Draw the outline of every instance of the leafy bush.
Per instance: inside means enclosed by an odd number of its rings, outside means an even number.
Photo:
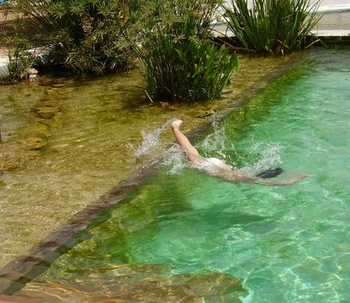
[[[130,64],[130,49],[124,46],[121,41],[122,32],[128,25],[130,21],[128,17],[130,10],[135,9],[136,1],[108,0],[103,0],[99,1],[93,0],[19,0],[15,8],[29,18],[29,24],[37,33],[36,37],[43,43],[51,45],[53,48],[51,55],[52,64],[57,65],[62,65],[71,70],[82,73],[88,73],[90,72],[100,74],[112,69],[126,69]]]
[[[26,50],[29,48],[29,41],[17,35],[11,36],[5,31],[0,32],[0,39],[2,43],[6,45],[7,49],[8,64],[6,70],[0,74],[0,83],[14,83],[19,81],[24,78],[28,75],[28,71],[31,67],[34,61],[33,55]]]
[[[232,72],[239,64],[235,54],[229,54],[228,50],[223,46],[219,48],[211,42],[209,24],[217,13],[218,1],[208,0],[150,0],[143,3],[139,20],[134,27],[140,40],[132,42],[133,47],[145,66],[146,73],[145,78],[149,95],[158,100],[180,101],[185,100],[206,100],[220,97],[223,88],[227,83]]]
[[[231,0],[230,6],[224,5],[225,17],[229,28],[245,49],[261,52],[267,52],[281,54],[305,47],[306,36],[312,35],[311,30],[317,23],[322,16],[315,13],[319,5],[319,0],[310,6],[310,0],[254,0],[253,7],[249,10],[247,0]]]
[[[35,29],[39,45],[51,45],[50,61],[55,65],[64,66],[70,70],[82,73],[103,73],[111,69],[127,69],[132,61],[133,49],[145,66],[145,76],[148,94],[156,99],[179,100],[202,100],[216,98],[220,96],[224,86],[228,83],[231,73],[239,65],[236,55],[231,53],[223,46],[219,48],[210,40],[211,34],[209,24],[215,18],[222,0],[146,0],[142,1],[134,0],[23,0],[18,0],[15,7],[25,18],[31,27],[27,30]]]

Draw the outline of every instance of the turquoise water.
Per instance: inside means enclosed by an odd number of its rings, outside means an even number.
[[[350,236],[349,221],[350,191],[349,187],[350,151],[349,129],[350,123],[350,58],[348,49],[314,51],[307,55],[308,60],[304,67],[291,71],[270,85],[265,90],[219,124],[215,125],[213,134],[207,134],[197,146],[206,156],[222,156],[238,169],[253,170],[272,165],[281,165],[286,171],[281,178],[289,178],[295,173],[309,173],[309,178],[291,186],[271,187],[257,185],[228,183],[186,168],[175,174],[169,174],[167,167],[132,193],[81,234],[77,235],[68,246],[77,243],[71,250],[58,258],[48,271],[20,292],[26,294],[35,292],[60,293],[63,302],[74,302],[71,287],[82,293],[93,292],[95,296],[118,296],[127,289],[136,289],[140,282],[150,279],[160,287],[176,277],[186,274],[196,278],[207,273],[215,273],[210,283],[215,284],[224,276],[241,278],[244,290],[239,289],[237,297],[219,287],[218,295],[205,296],[209,284],[196,280],[194,288],[198,301],[188,299],[180,302],[241,302],[276,303],[284,302],[337,303],[350,301]],[[167,297],[162,292],[160,302],[176,302]],[[127,300],[124,302],[150,302],[139,297],[138,301]],[[142,284],[144,294],[151,288]]]

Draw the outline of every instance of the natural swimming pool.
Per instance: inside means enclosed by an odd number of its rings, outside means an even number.
[[[259,302],[345,302],[349,300],[350,263],[349,230],[348,225],[350,196],[349,187],[349,163],[350,142],[348,133],[350,110],[350,58],[348,49],[338,50],[321,50],[312,54],[307,67],[291,71],[270,85],[261,93],[214,127],[213,135],[208,133],[197,145],[206,155],[224,157],[231,163],[248,169],[255,165],[279,164],[288,172],[309,173],[309,178],[293,186],[279,187],[266,187],[258,185],[226,183],[189,169],[183,169],[177,174],[168,174],[169,167],[162,169],[158,174],[130,193],[127,197],[67,244],[74,247],[58,258],[47,271],[33,283],[29,283],[19,294],[33,296],[46,296],[53,302],[102,302],[108,297],[118,297],[129,302],[147,302],[146,298],[161,302],[179,302],[198,302]],[[241,278],[244,289],[237,292],[241,299],[236,298],[233,277]]]

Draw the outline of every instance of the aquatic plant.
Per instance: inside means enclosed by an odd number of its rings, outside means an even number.
[[[18,0],[15,8],[19,13],[23,14],[28,22],[28,26],[36,33],[35,37],[42,43],[53,46],[50,55],[50,62],[55,66],[59,65],[78,73],[93,73],[100,74],[112,69],[127,69],[131,63],[130,58],[130,49],[121,43],[120,39],[122,30],[126,27],[130,21],[128,17],[129,11],[135,9],[137,0],[124,1],[118,0],[105,1],[87,0],[44,0],[40,1],[32,0]]]
[[[248,8],[248,0],[231,0],[230,5],[223,5],[225,12],[224,16],[229,28],[242,46],[248,50],[271,53],[282,54],[306,47],[306,40],[307,36],[312,36],[311,31],[323,15],[316,13],[320,0],[316,1],[314,4],[310,5],[310,0],[254,0],[252,8]]]
[[[171,0],[167,1],[155,0],[144,1],[140,11],[138,21],[135,25],[135,30],[138,41],[133,41],[129,39],[136,53],[145,66],[145,76],[148,95],[155,100],[179,101],[184,100],[206,100],[220,97],[223,88],[228,82],[232,72],[238,65],[236,54],[230,54],[225,46],[218,47],[210,40],[211,34],[209,24],[215,17],[218,11],[219,1],[213,0]]]
[[[7,31],[1,31],[0,35],[0,39],[2,43],[6,45],[7,49],[7,54],[8,62],[7,67],[0,75],[0,83],[15,83],[28,76],[28,71],[31,67],[34,61],[33,55],[29,52],[27,50],[30,44],[28,40],[24,38],[17,35],[9,35]]]

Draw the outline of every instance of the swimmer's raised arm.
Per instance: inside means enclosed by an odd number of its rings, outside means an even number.
[[[199,154],[198,150],[193,146],[185,135],[180,131],[180,127],[182,123],[182,120],[174,120],[171,125],[173,133],[178,144],[184,149],[186,156],[187,157],[189,161],[194,162],[199,158],[201,157]]]

